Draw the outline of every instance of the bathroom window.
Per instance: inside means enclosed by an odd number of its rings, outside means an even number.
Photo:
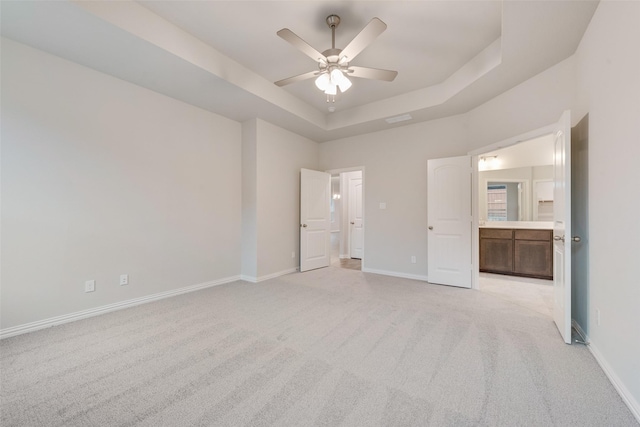
[[[488,185],[487,190],[487,221],[507,221],[507,189],[506,185],[500,184],[495,185]]]

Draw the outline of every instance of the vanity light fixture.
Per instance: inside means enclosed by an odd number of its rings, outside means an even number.
[[[499,157],[496,155],[492,155],[494,156],[481,156],[480,159],[481,161],[486,162],[491,162]]]

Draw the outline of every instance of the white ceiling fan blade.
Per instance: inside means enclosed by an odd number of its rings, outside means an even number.
[[[377,37],[386,30],[387,26],[385,23],[378,18],[373,18],[350,43],[344,48],[340,54],[340,57],[347,57],[347,61],[351,61],[361,52]]]
[[[393,81],[399,72],[395,71],[379,69],[364,67],[350,66],[347,75],[360,78],[380,80],[387,81]]]
[[[306,42],[290,30],[288,28],[284,28],[277,32],[277,35],[285,40],[316,62],[327,61],[324,55],[311,46]]]
[[[291,77],[275,82],[276,85],[281,87],[289,84],[308,79],[312,78],[318,75],[320,71],[313,71],[311,72],[310,72]]]

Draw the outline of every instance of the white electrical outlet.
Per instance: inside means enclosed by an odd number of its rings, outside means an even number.
[[[95,290],[95,280],[89,280],[85,282],[85,293],[92,292],[96,291]]]
[[[598,309],[596,309],[596,320],[597,326],[600,326],[601,322],[600,310]]]
[[[411,262],[412,264],[416,264],[416,256],[411,256]]]
[[[128,274],[123,274],[121,275],[120,276],[120,285],[127,285],[129,281],[128,278]]]
[[[379,209],[383,210],[386,209],[386,202],[380,202],[379,205]]]

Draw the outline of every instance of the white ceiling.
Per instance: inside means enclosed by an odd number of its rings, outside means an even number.
[[[0,1],[2,35],[26,44],[239,121],[259,117],[318,141],[323,141],[466,112],[559,62],[573,54],[597,6],[596,1],[283,1],[155,1],[127,2],[7,1]],[[342,48],[375,16],[384,21],[389,27],[353,61],[353,65],[396,70],[400,73],[393,83],[353,78],[353,88],[337,97],[335,113],[328,113],[325,95],[316,89],[312,79],[280,88],[274,85],[274,81],[317,69],[315,63],[276,35],[277,30],[287,27],[321,52],[331,45],[331,32],[325,22],[326,15],[340,14],[341,22],[336,32],[336,47]],[[414,118],[410,121],[389,125],[383,119],[408,113]]]

